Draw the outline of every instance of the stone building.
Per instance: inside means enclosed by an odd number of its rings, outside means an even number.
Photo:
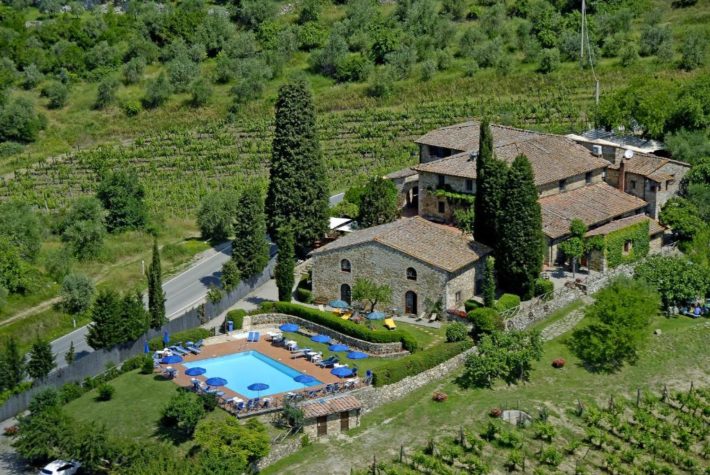
[[[315,400],[304,403],[300,407],[304,415],[304,422],[303,431],[309,438],[313,439],[323,436],[336,434],[359,426],[360,420],[360,414],[362,406],[359,400],[352,396],[348,395],[342,395],[329,398]]]
[[[410,218],[402,218],[394,222],[353,232],[312,252],[312,285],[314,297],[323,300],[340,299],[350,302],[352,298],[352,288],[357,278],[366,278],[378,284],[387,284],[392,290],[392,305],[407,314],[417,314],[425,310],[424,304],[427,299],[433,302],[441,300],[446,308],[458,308],[477,291],[483,274],[484,257],[492,251],[455,228],[434,223],[417,216]]]

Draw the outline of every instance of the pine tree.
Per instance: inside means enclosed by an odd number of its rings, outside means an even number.
[[[278,252],[277,260],[275,270],[275,278],[278,289],[279,301],[291,302],[291,300],[295,279],[294,275],[295,269],[295,261],[294,238],[291,226],[283,226],[279,228],[277,236]]]
[[[0,358],[0,390],[13,389],[23,381],[25,375],[26,365],[24,356],[20,351],[15,338],[11,336],[6,342],[4,350]]]
[[[483,298],[485,307],[493,308],[495,304],[496,285],[495,272],[495,259],[493,256],[489,256],[486,261],[485,271],[483,283]]]
[[[70,344],[69,350],[66,352],[65,357],[65,362],[68,364],[72,364],[75,360],[76,359],[75,348],[73,341],[71,341]]]
[[[526,156],[520,155],[514,161],[508,174],[506,190],[501,206],[504,219],[500,223],[500,236],[496,250],[496,265],[498,278],[503,287],[525,297],[531,297],[534,290],[534,280],[539,276],[543,262],[543,241],[541,212],[532,168]]]
[[[56,366],[54,354],[52,352],[51,344],[45,340],[43,340],[38,337],[33,344],[29,354],[30,358],[26,368],[28,373],[34,380],[45,378],[51,371]]]
[[[88,344],[94,349],[109,348],[120,342],[122,326],[120,320],[120,316],[121,304],[119,296],[115,291],[109,289],[100,291],[92,307],[91,315],[92,319],[86,338]]]
[[[121,301],[119,319],[121,327],[120,336],[120,342],[133,341],[138,339],[149,328],[149,323],[152,319],[146,311],[143,302],[141,294],[138,291],[125,294]]]
[[[311,244],[328,230],[328,202],[325,166],[322,157],[316,129],[316,114],[311,94],[304,80],[299,80],[284,85],[280,88],[276,106],[275,127],[266,209],[269,233],[274,237],[279,227],[287,223],[293,223],[295,241],[299,255],[303,255]]]
[[[148,306],[150,318],[150,327],[154,329],[159,329],[162,325],[166,323],[165,296],[162,286],[162,279],[161,260],[157,240],[154,240],[153,246],[152,261],[148,270]]]
[[[501,201],[505,192],[507,169],[506,163],[495,158],[493,150],[493,142],[492,133],[488,121],[484,120],[480,124],[479,147],[478,155],[476,159],[476,192],[474,220],[474,236],[477,241],[494,247],[499,240],[499,223],[502,219]]]
[[[244,190],[240,196],[236,208],[236,219],[234,225],[235,237],[232,248],[232,257],[243,278],[247,279],[256,275],[266,267],[269,259],[269,251],[266,239],[266,226],[263,197],[259,188],[254,186]]]

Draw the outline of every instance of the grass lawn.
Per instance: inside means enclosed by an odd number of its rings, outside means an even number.
[[[153,438],[174,442],[161,433],[159,424],[162,409],[179,387],[172,382],[164,380],[158,375],[143,375],[137,370],[123,374],[109,383],[116,389],[111,401],[98,401],[96,389],[65,405],[66,414],[81,422],[96,422],[106,426],[111,435],[139,440]],[[207,415],[208,418],[220,418],[231,417],[219,408]],[[188,450],[190,441],[180,444],[180,450]]]
[[[455,432],[462,426],[480,425],[488,420],[488,412],[492,407],[528,409],[532,411],[545,405],[554,411],[574,405],[577,399],[604,402],[612,395],[633,395],[638,388],[659,392],[665,383],[671,388],[688,388],[692,380],[697,387],[710,385],[710,376],[706,370],[710,365],[710,352],[707,348],[710,326],[707,320],[671,319],[655,317],[651,327],[663,331],[661,336],[650,336],[636,366],[627,366],[613,374],[593,374],[586,371],[565,345],[566,334],[545,344],[545,355],[535,366],[529,383],[518,386],[497,385],[493,390],[472,390],[460,388],[455,382],[455,376],[430,384],[400,400],[381,407],[364,416],[360,427],[339,438],[337,443],[315,443],[267,468],[264,474],[337,473],[349,473],[351,467],[362,468],[371,462],[374,454],[380,460],[389,460],[397,455],[401,446],[414,449],[423,446],[429,438]],[[448,394],[448,401],[437,404],[431,400],[433,390],[441,390]],[[557,357],[564,357],[568,362],[564,369],[552,369],[550,362]]]

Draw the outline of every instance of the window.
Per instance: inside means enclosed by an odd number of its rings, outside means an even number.
[[[627,240],[624,244],[623,253],[624,255],[628,255],[632,250],[633,246],[633,244],[631,240]]]
[[[631,188],[635,190],[636,188],[636,180],[630,180],[630,184]]]
[[[345,259],[341,260],[341,271],[349,273],[351,272],[351,264],[349,260]]]
[[[466,191],[473,191],[473,180],[471,179],[466,179],[465,183],[465,187]]]
[[[455,301],[458,306],[461,302],[461,291],[457,291],[455,294]]]
[[[409,280],[417,281],[417,273],[415,269],[411,267],[408,267],[406,271],[406,278]]]
[[[586,184],[591,184],[592,182],[592,172],[590,171],[585,174],[585,180]]]
[[[439,201],[438,204],[438,212],[441,213],[445,213],[445,202],[443,201]]]
[[[430,146],[429,149],[430,156],[438,158],[443,158],[447,157],[451,155],[451,150],[446,148],[434,146]]]
[[[559,181],[558,185],[560,193],[561,192],[564,192],[566,188],[566,180],[564,179],[560,180]]]
[[[444,186],[445,184],[445,176],[443,175],[438,175],[438,185],[440,186]]]

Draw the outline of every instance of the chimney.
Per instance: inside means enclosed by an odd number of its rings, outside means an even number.
[[[618,189],[623,192],[625,191],[625,160],[621,160],[619,167],[618,184]]]
[[[472,151],[470,152],[469,153],[469,158],[468,160],[472,162],[476,162],[475,161],[478,156],[478,151]]]

